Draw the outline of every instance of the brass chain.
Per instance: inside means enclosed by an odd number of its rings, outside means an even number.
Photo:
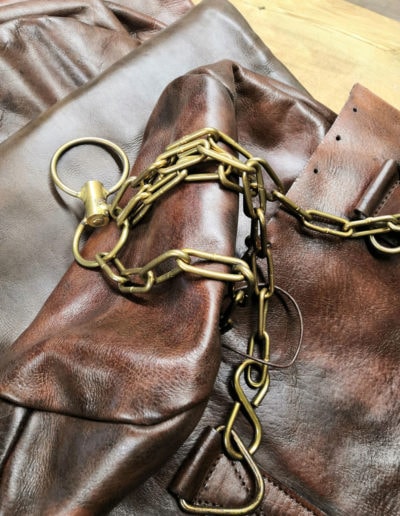
[[[269,301],[274,294],[275,285],[272,255],[266,232],[266,202],[277,201],[307,229],[342,238],[370,237],[373,245],[388,253],[400,252],[400,248],[387,248],[376,241],[376,235],[400,230],[400,214],[352,220],[314,209],[303,209],[286,196],[281,181],[265,160],[254,157],[230,137],[215,128],[205,128],[182,138],[166,148],[150,167],[137,177],[131,177],[123,181],[110,205],[96,198],[90,205],[101,204],[101,216],[91,213],[92,224],[86,215],[79,225],[73,238],[73,252],[77,262],[86,268],[99,268],[125,294],[147,293],[156,285],[167,281],[183,272],[233,284],[245,283],[246,297],[253,298],[258,308],[257,327],[249,339],[246,358],[238,367],[234,375],[235,401],[227,422],[221,429],[225,450],[231,458],[247,462],[257,478],[262,480],[252,457],[261,443],[262,429],[256,410],[266,395],[270,382],[269,367],[270,341],[267,329],[267,317]],[[133,227],[137,226],[159,198],[183,183],[205,182],[217,182],[220,186],[243,196],[243,209],[250,222],[250,233],[246,241],[247,251],[243,259],[188,248],[168,250],[144,265],[136,267],[126,267],[118,256],[128,240]],[[80,252],[81,237],[88,226],[98,227],[100,218],[105,224],[112,219],[120,231],[119,239],[112,249],[97,252],[92,259],[85,259]],[[252,426],[253,436],[250,445],[245,444],[233,427],[240,412],[244,413]],[[52,175],[60,189],[64,186],[56,172],[57,161],[64,152],[82,141],[70,141],[57,151],[51,163]],[[206,514],[246,514],[255,509],[255,501],[241,509],[206,508]],[[181,506],[190,512],[205,513],[205,508],[191,505],[181,499]],[[228,265],[231,272],[219,272],[206,267],[211,263]],[[243,299],[243,287],[235,292],[232,288],[233,305],[240,304]],[[266,278],[261,279],[256,259],[265,259]],[[258,480],[255,500],[259,503],[263,493],[263,482]],[[265,172],[275,186],[270,192],[266,190],[264,179]],[[256,392],[250,401],[243,389],[244,383]],[[72,192],[78,197],[87,199],[87,184],[82,188],[83,194]],[[122,208],[121,201],[128,191],[134,193]],[[95,181],[96,192],[105,191],[101,183]],[[210,171],[201,171],[200,164],[209,165]],[[85,138],[84,143],[90,143],[90,138]],[[110,144],[114,152],[116,144]],[[102,141],[105,148],[108,142]],[[120,161],[125,164],[125,157]]]
[[[268,257],[268,245],[265,228],[265,214],[267,195],[263,180],[263,168],[276,184],[279,191],[283,190],[281,183],[265,160],[255,158],[228,136],[215,129],[207,128],[187,136],[172,144],[140,176],[127,179],[118,190],[112,202],[109,206],[108,216],[121,229],[118,241],[112,249],[99,252],[91,259],[84,258],[80,251],[80,242],[85,229],[90,225],[85,217],[78,226],[73,239],[73,251],[76,261],[86,268],[99,268],[113,281],[117,284],[121,292],[133,294],[148,292],[154,285],[167,281],[181,272],[189,272],[206,278],[235,283],[245,281],[252,290],[257,290],[257,284],[255,260],[250,261],[192,249],[169,250],[145,265],[133,268],[125,268],[118,255],[128,240],[131,229],[138,224],[159,198],[182,183],[212,181],[218,182],[222,187],[243,195],[245,212],[252,220],[250,234],[252,254],[261,258]],[[229,265],[232,273],[222,273],[206,268],[205,264],[210,262]],[[195,166],[201,163],[215,165],[212,172],[199,172]],[[134,190],[134,194],[124,207],[120,206],[121,199],[128,190]],[[165,262],[172,263],[170,271],[158,275],[157,270]],[[245,159],[242,161],[223,148],[221,143]]]
[[[285,195],[278,191],[274,191],[272,194],[275,200],[279,201],[286,210],[297,217],[303,226],[311,230],[325,234],[345,238],[352,238],[369,237],[394,231],[399,233],[400,229],[400,214],[386,215],[372,217],[368,217],[363,219],[352,220],[319,210],[311,209],[304,209],[300,207]],[[385,248],[385,252],[392,254],[390,248]],[[396,248],[392,248],[396,250],[396,254],[400,251]]]

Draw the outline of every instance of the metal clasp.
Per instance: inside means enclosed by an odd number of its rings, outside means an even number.
[[[107,225],[109,221],[110,212],[110,208],[106,200],[109,195],[117,191],[127,179],[129,172],[129,161],[124,151],[114,143],[108,140],[96,137],[85,137],[72,140],[61,146],[54,154],[50,166],[51,176],[54,183],[62,190],[66,193],[81,200],[85,206],[85,215],[84,219],[86,224],[92,227],[101,227]],[[121,177],[117,183],[108,190],[99,180],[88,180],[82,187],[80,191],[76,191],[64,184],[58,176],[57,165],[61,157],[69,150],[75,147],[84,144],[91,144],[99,146],[105,149],[118,159],[121,172]]]

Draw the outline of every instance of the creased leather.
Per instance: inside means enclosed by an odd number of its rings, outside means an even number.
[[[111,291],[101,276],[83,270],[75,263],[64,277],[31,327],[3,356],[1,369],[2,399],[32,410],[3,470],[0,498],[5,512],[45,513],[51,506],[56,513],[87,510],[91,514],[110,509],[121,500],[119,514],[124,510],[124,496],[157,470],[192,431],[211,392],[219,364],[218,321],[224,286],[215,282],[176,280],[175,286],[157,290],[150,296],[136,302]],[[204,126],[215,125],[237,138],[239,129],[244,139],[249,130],[247,106],[254,93],[263,91],[266,101],[255,109],[264,110],[266,117],[276,102],[286,109],[295,135],[304,124],[314,129],[302,137],[307,141],[306,150],[287,149],[286,161],[278,150],[282,165],[280,169],[290,183],[309,157],[309,148],[315,148],[335,115],[302,92],[225,60],[213,66],[204,67],[173,81],[163,94],[148,125],[144,143],[133,173],[137,173],[161,152],[166,144],[183,134]],[[234,194],[223,191],[216,185],[203,185],[183,202],[181,192],[161,204],[149,223],[150,241],[144,226],[131,242],[128,258],[139,264],[167,249],[186,246],[211,249],[222,254],[233,254],[236,237],[237,200]],[[57,126],[62,127],[63,141],[68,139],[63,122],[70,106],[82,115],[81,97],[63,105],[30,132],[26,130],[27,140],[32,144],[32,132],[37,142]],[[67,452],[80,434],[85,436],[76,453],[89,463],[87,469],[76,463],[74,456],[68,461]],[[40,443],[41,449],[31,468],[23,464],[26,451],[34,443]],[[263,144],[274,149],[277,139],[289,141],[288,132],[279,132]],[[90,239],[86,252],[90,255],[95,247],[108,238],[107,234]],[[282,68],[270,58],[268,64],[261,60],[253,66],[278,71]],[[10,150],[20,148],[24,141],[23,133],[6,143]],[[190,330],[183,338],[181,326],[170,322],[180,320],[192,321]],[[136,510],[143,514],[139,495],[138,502],[129,503],[129,511]],[[161,476],[164,493],[157,506],[165,506],[165,479]],[[65,436],[65,442],[57,460],[60,434]],[[179,225],[174,221],[177,201],[180,206]],[[190,118],[180,106],[194,106]],[[155,333],[150,346],[143,346],[151,331]],[[123,125],[120,121],[115,130],[121,139]],[[231,198],[234,209],[229,212],[226,197]],[[255,137],[250,139],[256,148],[262,140]],[[283,79],[295,82],[283,69]],[[186,201],[188,213],[186,224],[183,215]],[[107,76],[100,91],[107,91]],[[102,448],[112,438],[115,445]],[[47,427],[46,440],[39,439]],[[204,207],[196,207],[204,196]],[[178,118],[175,126],[171,118],[172,114]],[[132,123],[126,124],[126,132],[132,129]],[[199,231],[194,230],[195,219],[199,224]],[[160,370],[160,362],[164,362],[164,374]],[[102,464],[116,464],[105,469]],[[223,210],[215,215],[216,206]],[[140,397],[129,394],[140,391]]]
[[[299,304],[304,320],[304,341],[300,356],[292,369],[272,372],[270,391],[258,412],[264,428],[265,436],[257,456],[260,466],[329,515],[397,514],[400,510],[400,480],[397,459],[400,448],[398,386],[399,341],[400,335],[398,316],[400,308],[396,287],[400,264],[398,256],[382,258],[371,252],[363,239],[346,240],[302,230],[294,218],[281,209],[267,226],[273,253],[277,285],[290,293]],[[358,202],[388,159],[399,160],[400,113],[360,85],[354,87],[347,103],[301,174],[288,191],[288,196],[303,207],[326,211],[340,216],[351,217]],[[281,339],[286,327],[273,309],[268,323],[271,334],[271,347],[277,355],[286,353]],[[392,214],[400,211],[399,187],[390,196]],[[223,335],[223,341],[238,347],[238,332]],[[246,319],[238,315],[237,324],[245,333]],[[247,432],[244,420],[238,427],[238,432]],[[289,318],[285,325],[295,324],[296,319]],[[251,319],[247,324],[248,332],[251,327]],[[376,214],[383,214],[383,207]]]
[[[2,424],[0,497],[3,514],[100,514],[125,515],[181,514],[165,487],[202,428],[223,423],[231,405],[228,383],[239,357],[231,351],[224,350],[221,366],[218,318],[225,287],[217,282],[180,277],[146,295],[131,298],[118,295],[96,271],[84,271],[73,263],[27,332],[4,352],[0,367]],[[333,515],[396,514],[399,510],[399,477],[396,459],[399,448],[397,386],[398,344],[397,257],[386,259],[373,255],[362,240],[346,241],[301,230],[292,216],[272,208],[268,226],[278,285],[294,296],[303,313],[305,329],[303,350],[294,368],[272,373],[270,392],[259,410],[265,434],[256,458],[269,479],[271,473],[286,494],[292,492],[310,508]],[[345,108],[327,134],[335,115],[294,87],[297,82],[272,60],[273,79],[269,63],[254,61],[249,68],[228,60],[198,69],[170,83],[154,110],[139,153],[143,129],[133,130],[131,113],[122,114],[117,124],[101,119],[101,128],[136,158],[133,173],[140,172],[172,140],[203,125],[218,125],[255,153],[271,161],[283,179],[291,197],[302,205],[350,216],[388,159],[399,160],[398,139],[400,114],[358,85]],[[244,220],[237,220],[237,198],[213,184],[187,185],[161,201],[129,242],[126,258],[138,264],[170,247],[205,246],[223,254],[243,253]],[[1,146],[10,165],[22,149],[39,149],[32,167],[39,171],[51,154],[41,140],[58,130],[53,143],[77,129],[64,124],[76,110],[94,112],[85,95],[102,95],[112,72],[40,118],[35,124]],[[299,335],[298,314],[291,314],[279,299],[272,304],[268,322],[275,359],[288,354]],[[222,343],[244,350],[255,318],[251,305],[234,314],[234,329],[222,336]],[[276,510],[275,514],[296,514],[290,498],[271,488],[259,512]],[[398,210],[400,190],[396,183],[374,213]],[[173,39],[168,29],[134,53],[144,59],[149,49],[158,49],[157,38],[165,46]],[[89,255],[112,238],[112,229],[93,235],[84,251]],[[30,237],[41,246],[49,241],[48,220],[57,220],[48,214],[43,229]],[[234,484],[222,501],[225,505],[241,496]],[[82,155],[65,163],[68,172],[78,171]],[[40,268],[35,264],[20,281],[23,288]],[[66,262],[56,261],[56,268],[49,291]],[[196,27],[190,12],[179,27]],[[237,421],[237,430],[244,435],[249,431],[245,420]],[[59,230],[55,228],[54,250],[59,251]],[[207,8],[210,22],[217,12],[209,3]],[[126,60],[115,68],[126,74]],[[93,161],[100,164],[105,157],[100,152]],[[32,299],[33,315],[40,297]],[[82,131],[90,127],[91,121],[78,126]],[[165,84],[178,74],[175,69]],[[25,253],[16,258],[26,263]]]
[[[252,471],[248,466],[238,461],[230,460],[223,451],[222,442],[222,433],[212,428],[206,428],[195,445],[193,452],[185,460],[178,473],[169,487],[177,497],[198,507],[229,508],[242,508],[254,501],[258,491]],[[265,493],[262,501],[255,514],[261,516],[267,514],[273,516],[324,516],[322,512],[293,491],[282,485],[274,478],[262,471]]]
[[[65,415],[101,422],[126,423],[146,428],[135,432],[131,451],[120,465],[119,474],[125,473],[119,489],[120,497],[157,469],[192,430],[211,392],[219,364],[219,338],[218,321],[224,288],[221,283],[177,279],[167,288],[159,287],[136,302],[111,290],[99,274],[82,270],[77,264],[73,264],[28,330],[4,353],[0,370],[0,388],[2,398],[24,407],[55,414],[48,417],[49,433],[66,434],[72,424],[78,433],[87,431],[66,419]],[[245,92],[263,88],[264,104],[258,108],[267,114],[271,107],[268,100],[275,105],[290,106],[289,119],[294,116],[293,130],[296,134],[305,123],[315,130],[304,137],[315,147],[321,138],[332,114],[307,96],[290,87],[241,68],[230,62],[224,62],[194,71],[172,82],[162,95],[147,126],[144,143],[133,170],[135,176],[153,161],[165,146],[182,135],[205,126],[215,126],[237,138],[238,128],[246,136],[247,126],[243,107],[250,101]],[[146,262],[169,249],[191,247],[227,255],[234,254],[237,230],[237,199],[235,194],[208,183],[183,188],[160,203],[149,220],[131,240],[127,257],[133,266]],[[60,489],[57,479],[69,485],[58,511],[87,506],[94,512],[116,502],[117,493],[111,491],[107,499],[108,485],[117,481],[106,476],[99,480],[103,490],[102,501],[91,499],[97,491],[92,485],[89,471],[84,471],[88,486],[87,499],[79,491],[82,477],[75,474],[72,465],[68,472],[77,484],[71,483],[52,466],[52,482],[49,486],[40,474],[49,476],[48,465],[42,465],[20,477],[21,484],[14,482],[12,491],[5,479],[1,496],[5,507],[33,513],[39,509],[18,496],[28,475],[31,479],[29,496],[54,502]],[[288,145],[291,160],[282,160],[281,170],[289,184],[308,158],[307,151],[297,152]],[[91,238],[85,250],[88,256],[103,248],[110,247],[110,229]],[[149,439],[163,450],[129,475],[124,472],[146,453]],[[34,413],[35,426],[27,426],[23,434],[39,436],[42,429],[41,416]],[[18,450],[26,445],[22,439],[8,463],[11,471],[18,471]],[[109,461],[100,450],[92,450],[100,464]],[[196,106],[189,117],[181,106]],[[44,445],[51,457],[57,452],[49,450],[50,435]],[[91,441],[98,442],[95,429],[90,429]],[[47,502],[41,501],[40,511],[47,511]],[[101,468],[91,463],[90,471],[98,472]],[[118,454],[118,439],[117,441],[110,453]],[[180,441],[172,441],[170,432],[179,437]],[[280,136],[289,142],[289,131]],[[185,334],[178,321],[185,321]],[[180,217],[175,221],[177,203]],[[5,468],[4,479],[11,474]],[[144,345],[151,334],[150,345]],[[259,145],[255,137],[252,145]],[[99,432],[106,432],[100,424]],[[268,149],[268,138],[263,145]],[[169,422],[170,431],[164,428]]]
[[[193,6],[189,0],[180,0],[161,2],[155,0],[141,1],[133,0],[110,2],[99,0],[32,0],[12,1],[4,0],[0,6],[0,63],[2,78],[0,86],[0,141],[4,140],[59,100],[98,75],[149,38],[189,10]]]
[[[285,83],[297,87],[297,81],[262,43],[235,9],[223,0],[204,2],[193,9],[181,20],[144,44],[96,80],[47,111],[38,119],[1,145],[0,180],[0,214],[4,222],[0,227],[0,239],[2,243],[0,287],[2,291],[0,326],[1,348],[10,345],[33,319],[71,262],[71,240],[77,223],[82,216],[81,204],[56,192],[49,179],[49,162],[56,149],[70,139],[91,135],[111,139],[126,151],[131,162],[135,161],[141,142],[145,125],[160,94],[170,81],[209,61],[218,61],[225,58],[238,62],[245,62],[250,70],[263,76],[278,78]],[[88,145],[65,156],[60,164],[60,176],[77,190],[92,174],[107,186],[112,184],[118,176],[116,164],[101,150]],[[318,134],[323,135],[334,115],[319,104],[315,121],[309,122],[318,128]],[[228,78],[228,89],[234,85],[231,65],[224,65],[223,72]],[[9,171],[18,170],[18,183],[24,187],[16,189]],[[316,105],[307,94],[295,93],[303,99]],[[289,90],[286,105],[290,113],[292,107]],[[49,261],[41,256],[45,249],[51,254]],[[286,161],[294,161],[293,157],[283,152]],[[312,132],[308,140],[307,147],[312,148]],[[182,46],[182,41],[191,41],[191,46]],[[282,95],[287,86],[279,85]],[[26,240],[36,243],[27,248]],[[245,115],[246,107],[242,102],[241,109]],[[257,86],[249,81],[252,90]],[[25,249],[22,254],[14,249]],[[18,304],[8,301],[18,299]],[[298,133],[300,127],[294,122]]]
[[[73,264],[28,331],[9,349],[8,356],[2,360],[2,397],[22,406],[38,409],[29,419],[15,448],[6,465],[0,489],[0,504],[10,513],[41,514],[51,512],[87,510],[93,513],[107,509],[157,469],[188,435],[197,421],[212,388],[219,364],[218,327],[219,310],[225,288],[222,282],[199,281],[179,277],[171,281],[167,288],[157,288],[147,297],[129,299],[112,290],[99,275],[87,274],[77,264]],[[237,218],[237,196],[211,183],[188,185],[161,201],[130,241],[124,259],[139,265],[170,249],[186,247],[212,249],[219,254],[230,255],[234,252]],[[196,78],[189,76],[180,81],[182,94],[178,97],[167,94],[160,99],[159,109],[150,120],[145,141],[132,172],[134,176],[151,164],[167,145],[191,130],[214,124],[235,137],[234,105],[226,89],[212,77]],[[114,227],[93,236],[86,247],[86,253],[111,246]],[[19,473],[20,451],[29,447],[36,442],[37,459]],[[199,110],[188,120],[182,107],[196,100]],[[176,114],[174,120],[170,115],[167,126],[158,114],[166,111]],[[211,100],[224,107],[216,113],[208,106]],[[187,321],[185,334],[175,320]],[[68,453],[73,447],[75,451],[69,462]],[[65,415],[81,418],[73,421]],[[85,466],[75,459],[78,455]],[[179,204],[179,219],[175,214]],[[212,215],[212,225],[206,218]],[[12,483],[6,480],[15,477]]]

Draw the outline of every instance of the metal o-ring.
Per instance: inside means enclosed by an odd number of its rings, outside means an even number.
[[[117,183],[109,189],[107,190],[107,195],[112,193],[118,190],[127,178],[129,173],[129,161],[127,156],[123,150],[116,144],[108,140],[97,137],[84,137],[69,141],[57,149],[52,158],[50,166],[51,176],[55,184],[62,190],[68,194],[75,197],[80,198],[80,192],[73,190],[62,182],[58,176],[57,165],[60,159],[66,152],[74,147],[86,144],[91,144],[99,146],[107,150],[111,153],[110,150],[117,156],[120,161],[121,173],[121,177]]]
[[[370,241],[375,248],[376,249],[381,252],[387,254],[396,254],[400,253],[400,246],[392,247],[384,245],[378,242],[377,237],[376,239],[375,235],[370,235],[369,237]]]

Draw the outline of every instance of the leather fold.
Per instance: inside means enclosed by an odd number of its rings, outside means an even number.
[[[49,178],[49,163],[55,150],[70,139],[87,136],[107,137],[127,151],[134,175],[140,175],[172,141],[208,125],[227,133],[254,155],[267,160],[282,180],[288,197],[302,208],[329,212],[340,218],[400,213],[399,163],[400,113],[358,84],[339,116],[313,99],[261,41],[235,9],[224,0],[207,0],[192,8],[188,2],[94,2],[2,2],[0,38],[8,33],[2,58],[24,66],[24,54],[16,46],[19,15],[23,43],[40,34],[26,55],[40,54],[30,82],[19,81],[13,97],[6,87],[2,101],[11,114],[2,120],[5,139],[0,146],[1,285],[0,320],[0,514],[9,515],[80,515],[140,516],[184,514],[168,491],[172,476],[205,428],[223,426],[232,407],[230,382],[257,324],[257,305],[253,298],[232,312],[232,329],[220,336],[219,321],[227,290],[223,282],[181,274],[143,294],[123,295],[97,270],[86,270],[72,262],[71,239],[82,214],[81,205],[56,191]],[[266,232],[272,255],[277,294],[269,302],[267,320],[272,362],[287,361],[302,335],[302,349],[292,368],[271,369],[269,391],[257,411],[263,427],[263,437],[254,458],[264,477],[265,497],[255,514],[291,515],[322,514],[396,514],[400,511],[398,457],[400,447],[398,386],[400,300],[396,289],[400,270],[399,257],[376,252],[369,237],[349,239],[323,232],[330,224],[321,214],[314,217],[322,232],[306,227],[277,203],[268,202]],[[236,194],[213,183],[185,183],[161,197],[130,234],[121,258],[130,267],[141,266],[167,250],[188,247],[229,256],[243,256],[250,227]],[[201,439],[173,485],[174,493],[205,506],[242,506],[254,490],[248,469],[222,455],[220,435],[212,429]],[[76,190],[92,175],[108,186],[118,177],[114,161],[101,149],[86,145],[62,157],[60,175]],[[114,223],[94,231],[81,251],[87,259],[114,246],[118,233]],[[72,46],[79,51],[86,40],[88,59],[68,61],[68,29],[74,28]],[[252,438],[246,415],[239,413],[233,428],[245,444]],[[258,261],[260,276],[268,277],[265,263]],[[391,247],[390,234],[376,239]],[[46,74],[46,88],[35,88]],[[206,163],[203,172],[213,171],[214,163]],[[249,384],[242,391],[252,397]],[[274,187],[265,175],[266,188]],[[52,44],[59,33],[59,46]]]
[[[269,393],[256,411],[263,425],[264,438],[254,457],[265,479],[265,496],[256,514],[353,514],[360,516],[374,512],[390,514],[399,507],[398,489],[399,479],[396,457],[400,442],[397,395],[399,352],[398,314],[400,309],[396,288],[400,264],[398,255],[383,256],[372,251],[367,238],[346,239],[304,228],[296,217],[280,209],[268,220],[267,227],[275,272],[276,285],[295,299],[302,314],[304,333],[301,351],[294,365],[286,370],[271,370]],[[399,160],[399,112],[362,86],[355,85],[346,104],[287,192],[288,197],[302,208],[325,211],[339,217],[352,217],[355,208],[368,190],[382,183],[382,169],[391,180],[374,199],[374,215],[400,213],[400,201],[395,165]],[[218,449],[219,435],[210,433],[194,447],[171,485],[175,494],[201,506],[226,507],[244,504],[252,491],[251,476],[247,474],[240,463],[231,463]],[[224,425],[229,408],[221,406],[221,399],[229,399],[228,382],[240,359],[231,349],[244,350],[254,325],[256,305],[251,305],[235,310],[233,328],[222,335],[223,356],[213,393],[198,428]],[[286,354],[297,340],[298,317],[276,302],[269,307],[267,326],[273,361]],[[234,429],[244,440],[252,434],[245,415],[236,419]]]
[[[321,510],[331,514],[353,514],[359,516],[376,512],[389,515],[400,508],[398,467],[393,460],[400,446],[400,435],[398,422],[397,365],[400,360],[398,315],[400,311],[400,301],[396,291],[400,269],[399,255],[378,255],[370,249],[368,238],[343,238],[316,232],[303,227],[297,219],[280,209],[267,226],[275,267],[276,284],[291,294],[299,305],[304,320],[304,338],[301,352],[293,368],[286,371],[272,373],[270,391],[259,411],[259,417],[264,422],[265,440],[256,459],[262,469],[272,472],[279,481],[302,495]],[[360,85],[356,85],[339,115],[297,179],[287,193],[288,197],[304,209],[322,210],[340,217],[351,217],[359,200],[389,159],[399,161],[400,112]],[[269,323],[272,349],[277,346],[284,327],[278,316],[271,311]],[[400,199],[397,186],[390,197],[392,215],[400,212]],[[223,338],[228,340],[232,337],[227,333]]]
[[[0,398],[10,405],[29,414],[13,432],[0,482],[0,506],[5,513],[42,514],[51,509],[57,514],[117,512],[127,505],[143,514],[142,503],[147,478],[156,475],[155,484],[166,485],[171,471],[166,463],[196,427],[211,394],[220,364],[219,316],[226,287],[221,282],[180,276],[146,294],[130,298],[115,291],[98,271],[88,271],[73,263],[54,289],[61,272],[71,260],[70,244],[81,210],[49,188],[47,172],[52,152],[71,137],[92,135],[106,137],[123,146],[134,164],[132,175],[140,174],[173,140],[208,125],[216,127],[255,150],[279,164],[288,188],[336,116],[296,86],[298,82],[277,62],[231,7],[220,1],[204,3],[175,24],[173,32],[163,31],[110,71],[47,112],[2,145],[5,166],[16,160],[35,189],[29,234],[42,249],[49,240],[48,221],[52,220],[51,245],[54,259],[50,279],[48,265],[43,259],[27,261],[27,255],[20,256],[30,269],[20,268],[18,282],[12,285],[12,296],[31,282],[30,315],[38,309],[44,294],[54,290],[33,322],[15,343],[5,345],[0,368]],[[184,185],[159,201],[131,236],[123,257],[132,266],[141,265],[169,249],[188,247],[230,256],[238,252],[238,196],[211,183]],[[106,184],[111,180],[104,153],[90,147],[62,159],[62,175],[74,182],[88,163]],[[230,56],[245,57],[250,46],[260,48],[246,68],[229,59],[205,66],[204,57],[225,57],[227,52],[206,41],[215,32],[236,43],[228,47]],[[287,131],[270,132],[267,120],[274,105],[292,121],[293,134],[306,140],[307,146],[289,145],[284,153],[278,144],[292,141]],[[198,30],[204,31],[201,53],[194,59],[192,49],[169,70],[173,49],[181,48],[181,39]],[[112,226],[104,231],[96,231],[82,252],[88,257],[113,245],[116,230]],[[22,149],[35,147],[37,152],[26,168],[21,165]],[[169,79],[173,79],[159,99],[145,128],[145,118]],[[160,82],[155,80],[154,56],[164,65],[159,71]],[[131,94],[127,77],[132,76],[141,77]],[[257,129],[250,122],[262,114],[266,122]],[[165,490],[155,504],[167,511]],[[248,106],[258,94],[263,97],[250,113]],[[17,202],[10,184],[8,209]],[[112,123],[102,108],[120,115]],[[5,235],[14,249],[16,243],[10,230]],[[29,314],[17,318],[20,328]],[[33,452],[39,459],[24,463]],[[39,282],[44,291],[37,292],[33,286]],[[43,213],[41,199],[46,201],[47,213]],[[86,467],[74,459],[78,453]],[[24,227],[24,217],[14,230]],[[242,44],[238,45],[238,33],[243,34]],[[190,72],[193,63],[203,66]],[[168,473],[159,473],[165,463]],[[307,135],[300,130],[306,124]]]
[[[49,510],[77,510],[81,507],[94,512],[112,505],[139,481],[141,482],[175,451],[195,426],[211,392],[218,369],[220,356],[218,319],[225,287],[223,282],[179,276],[141,296],[126,296],[109,286],[99,271],[88,271],[74,263],[48,300],[32,325],[13,345],[2,359],[1,398],[34,410],[3,470],[0,497],[2,506],[15,513],[43,514]],[[132,267],[143,265],[164,252],[187,247],[230,256],[234,253],[237,219],[237,195],[222,189],[215,183],[185,184],[158,201],[141,224],[133,229],[124,252],[124,260]],[[193,131],[212,125],[236,138],[236,129],[233,102],[225,87],[213,78],[201,75],[189,75],[172,83],[163,94],[149,123],[144,142],[131,174],[138,175],[153,162],[169,143]],[[111,226],[95,233],[84,249],[88,256],[111,246],[116,228]],[[18,474],[19,455],[25,456],[33,442],[39,459],[24,465],[24,475]],[[89,467],[85,469],[79,462],[63,460],[60,446],[67,451],[73,449]],[[30,493],[42,502],[28,506],[29,494],[21,498],[16,484],[25,490],[28,476]],[[183,108],[186,104],[196,106],[188,120]],[[216,102],[222,108],[216,112],[212,109]],[[10,485],[11,476],[19,478]],[[82,486],[83,471],[86,480]]]
[[[2,81],[0,87],[0,142],[4,140],[45,111],[52,105],[108,69],[114,63],[140,46],[143,42],[162,30],[192,8],[191,0],[178,0],[162,2],[155,0],[141,1],[109,2],[101,0],[65,0],[61,2],[52,0],[26,0],[14,1],[4,0],[0,6],[0,64],[2,72]]]
[[[57,192],[49,179],[49,164],[53,154],[60,145],[78,137],[97,136],[111,140],[123,148],[132,163],[136,160],[147,121],[163,90],[174,79],[206,64],[227,60],[240,65],[265,78],[272,76],[284,83],[301,89],[298,82],[261,41],[234,7],[224,0],[206,0],[189,11],[185,16],[121,60],[98,77],[52,107],[1,145],[0,180],[0,215],[4,223],[0,227],[0,238],[2,246],[0,287],[3,293],[0,316],[0,348],[8,347],[32,321],[72,261],[71,241],[77,223],[82,216],[81,204],[73,199]],[[105,152],[92,146],[86,146],[66,155],[60,164],[60,176],[74,188],[79,189],[90,176],[95,176],[106,185],[113,184],[118,177],[117,167]],[[320,138],[335,116],[331,111],[321,106],[322,113],[316,116],[315,122]],[[18,180],[25,188],[16,190],[12,172],[18,170]],[[258,134],[258,141],[270,131],[267,125]],[[311,99],[302,89],[299,94],[305,99]],[[305,152],[312,148],[313,135]],[[294,162],[287,153],[284,161]],[[34,245],[27,247],[25,241],[33,241]],[[246,113],[246,106],[242,103],[242,114]],[[19,300],[17,306],[8,300]]]

